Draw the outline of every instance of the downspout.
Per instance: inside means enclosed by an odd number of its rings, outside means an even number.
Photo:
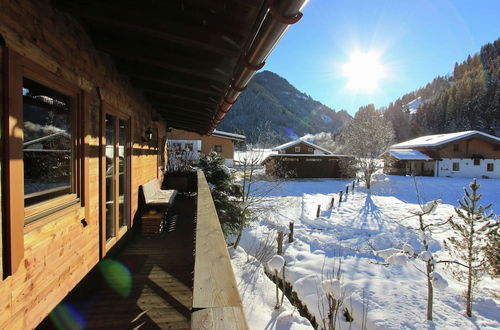
[[[259,70],[265,65],[265,61],[275,46],[282,37],[290,25],[299,21],[303,15],[301,11],[306,4],[308,0],[268,0],[266,3],[268,8],[253,39],[240,58],[240,64],[237,68],[234,74],[228,89],[225,94],[222,101],[218,106],[209,129],[208,136],[212,133],[238,98],[254,75]]]

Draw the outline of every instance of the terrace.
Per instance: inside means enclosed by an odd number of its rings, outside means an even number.
[[[114,257],[101,261],[48,317],[41,323],[40,328],[50,328],[59,325],[79,324],[91,329],[108,328],[136,328],[141,327],[179,329],[207,327],[212,328],[226,325],[239,326],[242,330],[247,328],[240,299],[226,246],[215,209],[205,177],[201,171],[197,173],[198,184],[196,194],[181,195],[176,198],[166,230],[155,237],[145,237],[137,232],[117,250]]]

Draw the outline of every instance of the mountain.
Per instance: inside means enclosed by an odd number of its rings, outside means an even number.
[[[382,110],[387,120],[392,122],[398,142],[424,135],[470,130],[478,130],[495,135],[500,136],[500,39],[482,46],[479,53],[470,56],[462,63],[456,63],[451,74],[444,77],[438,77],[424,87],[402,96]]]
[[[313,134],[321,132],[336,132],[353,118],[346,111],[342,110],[338,112],[313,99],[308,95],[299,91],[285,79],[271,71],[264,71],[256,74],[246,89],[240,96],[218,128],[220,130],[245,134],[249,143],[255,143],[258,136],[258,130],[264,123],[268,123],[274,137],[272,143],[281,143],[308,134]]]

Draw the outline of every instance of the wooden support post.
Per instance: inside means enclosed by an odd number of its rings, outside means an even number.
[[[318,218],[320,216],[321,206],[322,205],[318,205],[316,214],[316,218]]]
[[[357,183],[359,187],[359,185],[360,179],[358,178],[357,177]]]
[[[277,242],[277,253],[278,255],[282,255],[283,253],[283,244],[284,232],[282,231],[278,231]]]
[[[343,191],[340,191],[339,194],[339,205],[342,201],[342,199]]]
[[[330,208],[331,209],[334,207],[335,199],[336,198],[332,197]]]
[[[349,192],[349,185],[346,185],[346,190],[345,188],[346,194],[347,196]]]
[[[352,184],[352,191],[354,194],[355,182],[356,181],[353,181]]]
[[[291,243],[294,241],[293,234],[294,236],[294,222],[290,222],[289,225],[289,231],[288,238],[288,242]]]

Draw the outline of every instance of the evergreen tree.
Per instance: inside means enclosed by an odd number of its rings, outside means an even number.
[[[446,248],[453,259],[449,264],[452,269],[452,274],[457,280],[467,283],[467,288],[465,293],[466,303],[466,313],[470,318],[472,315],[473,290],[481,279],[480,273],[485,271],[487,266],[487,260],[484,252],[487,248],[486,233],[486,227],[493,216],[492,212],[487,213],[491,205],[483,206],[479,205],[479,202],[482,197],[478,192],[480,186],[475,179],[469,186],[470,192],[464,187],[465,197],[459,203],[460,207],[454,208],[459,220],[450,220],[451,229],[453,230],[454,236],[447,239],[444,243]]]

